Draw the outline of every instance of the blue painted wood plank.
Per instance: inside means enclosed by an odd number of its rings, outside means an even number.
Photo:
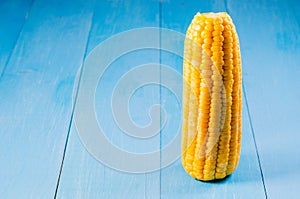
[[[68,131],[72,109],[72,91],[76,72],[82,63],[91,22],[93,7],[91,1],[56,1],[36,0],[33,5],[25,23],[0,83],[0,123],[1,127],[0,134],[0,188],[0,193],[2,198],[53,198],[59,173],[66,137]]]
[[[300,93],[300,82],[299,78],[300,70],[300,50],[299,1],[248,1],[243,3],[235,1],[228,1],[228,9],[231,14],[236,20],[238,30],[240,34],[241,44],[243,46],[244,80],[252,123],[256,139],[266,186],[266,190],[269,198],[299,198],[300,158],[299,154],[300,152],[298,141],[300,139],[299,132],[299,127],[300,119],[299,115],[300,109],[299,101]]]
[[[8,59],[12,52],[24,22],[28,16],[28,14],[31,4],[31,0],[21,1],[23,0],[14,1],[6,0],[0,2],[0,77],[4,69]]]
[[[120,88],[119,93],[120,103],[125,102],[125,107],[129,109],[129,113],[131,120],[139,126],[145,126],[151,122],[148,111],[151,106],[159,103],[159,87],[156,85],[146,85],[136,90],[129,101],[125,98],[128,93],[126,89],[144,78],[135,74],[134,69],[139,69],[142,64],[157,63],[151,66],[151,73],[145,74],[159,81],[159,51],[154,49],[143,49],[133,51],[124,55],[117,55],[113,61],[109,66],[99,81],[98,86],[93,94],[95,98],[95,114],[99,124],[103,129],[104,134],[113,145],[131,153],[144,153],[151,152],[155,150],[159,151],[159,134],[147,139],[134,138],[124,133],[124,126],[116,124],[115,118],[112,113],[112,94],[115,89]],[[159,198],[159,172],[148,173],[144,172],[136,174],[118,171],[118,165],[114,168],[101,163],[89,153],[80,140],[79,133],[89,133],[88,129],[79,132],[77,123],[73,121],[68,145],[57,196],[59,198]],[[141,1],[98,1],[96,5],[91,32],[88,45],[88,52],[95,52],[94,48],[110,37],[122,32],[135,28],[152,27],[158,27],[159,11],[159,5],[158,1],[151,1],[143,0]],[[135,37],[130,39],[122,39],[116,43],[112,43],[108,49],[98,56],[100,61],[94,60],[97,64],[101,65],[101,60],[116,52],[121,48],[125,47],[137,42]],[[159,32],[157,29],[153,35],[149,34],[142,35],[138,34],[137,36],[143,36],[155,46],[159,47]],[[84,83],[91,80],[88,78],[84,78],[87,71],[87,64],[83,69],[83,74],[80,84],[79,96],[85,90]],[[123,156],[116,156],[110,151],[105,148],[99,143],[97,148],[105,151],[108,156],[122,160]],[[122,77],[130,77],[130,81],[122,85],[117,86],[118,81],[122,80]],[[159,118],[159,111],[153,115],[153,120]],[[135,165],[125,159],[121,163]],[[159,155],[156,160],[159,167]],[[145,166],[151,162],[143,162]],[[159,129],[159,122],[155,125]],[[77,104],[75,109],[79,109]],[[88,118],[86,122],[88,126]],[[90,59],[89,56],[85,59]]]
[[[223,181],[212,183],[206,183],[195,180],[186,173],[182,167],[180,158],[173,164],[162,170],[161,185],[161,194],[162,198],[265,198],[264,191],[257,156],[247,113],[247,106],[243,107],[243,132],[241,156],[239,165],[235,172]],[[192,1],[186,2],[182,1],[162,2],[162,20],[163,28],[170,28],[184,34],[194,15],[199,11],[200,13],[207,12],[218,12],[226,10],[223,2],[217,1],[207,2],[209,1]],[[173,140],[176,135],[181,133],[181,94],[177,100],[173,92],[166,89],[162,89],[161,102],[167,113],[167,117],[168,121],[162,131],[162,142],[163,148]],[[175,45],[174,49],[180,48],[180,56],[167,52],[162,52],[162,63],[172,68],[182,75],[182,60],[184,35],[179,36],[162,33],[162,46],[166,46]],[[173,86],[181,89],[182,85],[182,78],[173,81],[169,73],[162,73],[162,82],[170,82]],[[232,20],[236,21],[235,16]],[[242,44],[241,49],[245,48]]]

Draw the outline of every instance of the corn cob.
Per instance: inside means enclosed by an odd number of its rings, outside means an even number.
[[[182,136],[182,160],[183,166],[187,173],[193,177],[200,180],[207,181],[217,179],[221,179],[230,174],[234,171],[238,163],[240,151],[241,133],[242,102],[241,71],[241,63],[239,43],[235,27],[230,17],[227,13],[209,13],[201,14],[197,13],[191,23],[186,34],[184,53],[183,70],[183,113]]]

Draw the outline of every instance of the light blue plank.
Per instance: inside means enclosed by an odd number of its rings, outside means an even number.
[[[111,168],[102,164],[93,157],[85,148],[79,137],[75,121],[73,121],[72,127],[61,177],[57,198],[159,198],[159,172],[135,174],[117,171],[118,167]],[[138,153],[145,153],[159,150],[159,135],[146,139],[133,138],[125,134],[122,130],[124,127],[116,124],[115,118],[112,114],[111,104],[112,100],[111,96],[118,82],[125,74],[131,77],[130,81],[123,85],[118,85],[125,88],[144,78],[140,76],[130,76],[131,70],[144,64],[153,63],[157,63],[157,65],[151,65],[152,73],[143,75],[153,76],[158,82],[159,78],[159,50],[141,49],[119,57],[110,65],[101,78],[95,93],[95,111],[98,122],[101,126],[105,135],[111,143],[123,150]],[[92,52],[93,49],[103,41],[116,34],[133,28],[154,27],[158,27],[159,11],[159,5],[158,1],[144,1],[98,1],[96,5],[92,28],[89,39],[88,52]],[[151,122],[148,113],[150,107],[155,104],[159,104],[159,87],[156,85],[147,85],[135,91],[130,100],[125,106],[129,109],[129,114],[132,119],[137,125],[144,126]],[[121,48],[128,46],[136,42],[135,37],[128,40],[121,40],[116,44],[111,44],[109,49],[99,55],[99,60],[96,64],[101,64],[101,60],[116,52]],[[154,45],[159,46],[159,32],[158,30],[152,35],[138,35],[144,37]],[[105,151],[108,156],[112,156],[112,159],[121,159],[124,157],[115,156],[108,150],[99,143],[99,149]],[[126,102],[125,96],[127,91],[121,89],[119,97]],[[81,85],[90,80],[83,75],[81,81]],[[159,111],[153,117],[159,120]],[[86,64],[83,69],[83,74],[87,73]],[[80,87],[79,96],[80,94],[85,89]],[[123,163],[128,165],[128,160],[124,160]],[[159,155],[156,161],[159,166]],[[144,162],[145,166],[151,162]],[[86,128],[86,132],[79,133],[89,133]],[[157,126],[159,129],[159,122]]]
[[[299,77],[300,71],[300,43],[299,10],[300,5],[298,1],[287,1],[279,0],[277,1],[249,1],[245,2],[229,1],[228,6],[229,11],[236,20],[238,30],[241,37],[241,44],[243,47],[244,79],[252,122],[260,156],[268,197],[273,198],[299,198],[300,158],[300,152],[298,140],[300,139],[299,129],[300,119],[299,115],[300,109],[299,101],[300,93],[300,81]]]
[[[249,123],[246,106],[243,107],[243,130],[242,147],[240,161],[238,167],[234,173],[223,181],[218,182],[206,183],[195,180],[186,173],[182,167],[180,159],[170,166],[162,170],[161,187],[161,194],[162,198],[265,198],[264,191],[257,157]],[[182,1],[162,2],[162,23],[164,28],[169,28],[184,33],[195,14],[199,11],[200,13],[207,12],[214,12],[225,11],[225,4],[221,1],[215,1],[209,2],[205,1],[193,1],[181,3]],[[170,90],[162,89],[162,105],[166,110],[169,121],[166,124],[162,132],[162,139],[163,147],[170,143],[178,133],[181,133],[181,94],[177,100]],[[162,32],[162,46],[175,45],[175,49],[180,47],[181,57],[168,52],[162,53],[162,63],[171,67],[181,74],[182,74],[183,37],[173,37]],[[181,89],[182,85],[182,78],[171,81],[172,85]],[[169,81],[173,78],[168,74],[162,74],[162,82]]]
[[[0,2],[0,77],[1,75],[9,57],[11,54],[25,20],[28,16],[29,8],[30,10],[31,0],[21,1],[23,0],[14,1],[6,0]]]
[[[87,1],[50,1],[38,0],[33,4],[27,19],[0,83],[0,123],[1,127],[0,134],[0,188],[1,198],[53,198],[59,173],[64,147],[72,110],[72,89],[77,70],[81,66],[91,23],[92,7],[91,2]]]

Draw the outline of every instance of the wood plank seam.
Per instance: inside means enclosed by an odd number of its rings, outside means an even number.
[[[255,137],[254,130],[251,117],[247,99],[246,91],[245,87],[244,82],[242,82],[243,92],[244,97],[245,101],[245,104],[247,112],[247,116],[249,119],[250,126],[251,130],[251,132],[253,139],[255,147],[255,150],[258,161],[260,172],[262,182],[264,190],[265,197],[268,198],[267,195],[267,189],[266,189],[264,177],[262,169],[261,162],[259,154]],[[225,9],[227,13],[230,13],[228,8],[228,4],[227,0],[224,0]]]
[[[92,28],[92,26],[94,18],[94,8],[93,10],[91,20],[89,26],[89,31],[87,39],[86,38],[85,51],[82,60],[80,69],[78,81],[75,89],[76,90],[75,93],[74,101],[72,106],[72,110],[69,123],[68,125],[68,129],[65,143],[63,152],[62,159],[61,163],[58,177],[57,181],[54,195],[54,199],[56,199],[59,187],[59,185],[63,168],[63,166],[66,154],[69,137],[71,129],[73,122],[75,108],[77,100],[78,93],[80,85],[83,69],[84,65],[84,61],[87,55],[89,41]],[[94,4],[96,3],[94,2],[93,2]],[[74,84],[76,83],[75,81]],[[93,7],[95,7],[94,5]]]
[[[255,147],[256,153],[256,154],[258,161],[261,177],[262,182],[266,199],[268,198],[267,191],[264,178],[263,172],[261,164],[260,156],[258,150],[256,140],[253,126],[251,116],[247,98],[245,86],[243,81],[242,83],[243,91],[245,101],[244,105],[245,104],[247,112],[247,116],[249,119],[250,126],[251,132],[253,139]]]
[[[10,60],[12,55],[15,50],[16,44],[18,43],[20,36],[21,33],[24,27],[24,25],[29,17],[28,16],[31,10],[34,0],[31,0],[30,5],[29,3],[29,7],[26,13],[25,14],[25,18],[22,25],[21,26],[17,36],[10,53],[9,54],[6,61],[5,62],[3,69],[0,75],[0,82],[1,80],[2,79],[4,75]]]
[[[254,130],[252,122],[252,120],[248,103],[248,101],[246,93],[246,89],[244,83],[244,81],[242,81],[242,91],[244,96],[246,109],[247,113],[247,118],[248,116],[251,132],[251,134],[254,142],[255,150],[258,161],[259,167],[261,178],[261,180],[263,185],[265,197],[266,199],[268,198],[267,191],[266,187],[263,173],[261,163],[260,157],[257,146]],[[226,12],[230,14],[227,0],[224,0],[224,3]]]

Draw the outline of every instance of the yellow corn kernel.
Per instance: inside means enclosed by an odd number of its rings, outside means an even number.
[[[221,13],[214,13],[196,14],[187,31],[186,35],[184,51],[183,72],[183,113],[182,136],[182,161],[184,169],[194,178],[205,181],[217,179],[221,179],[232,173],[235,169],[239,161],[242,125],[242,96],[241,75],[242,73],[239,42],[235,27],[230,17],[226,12]]]

